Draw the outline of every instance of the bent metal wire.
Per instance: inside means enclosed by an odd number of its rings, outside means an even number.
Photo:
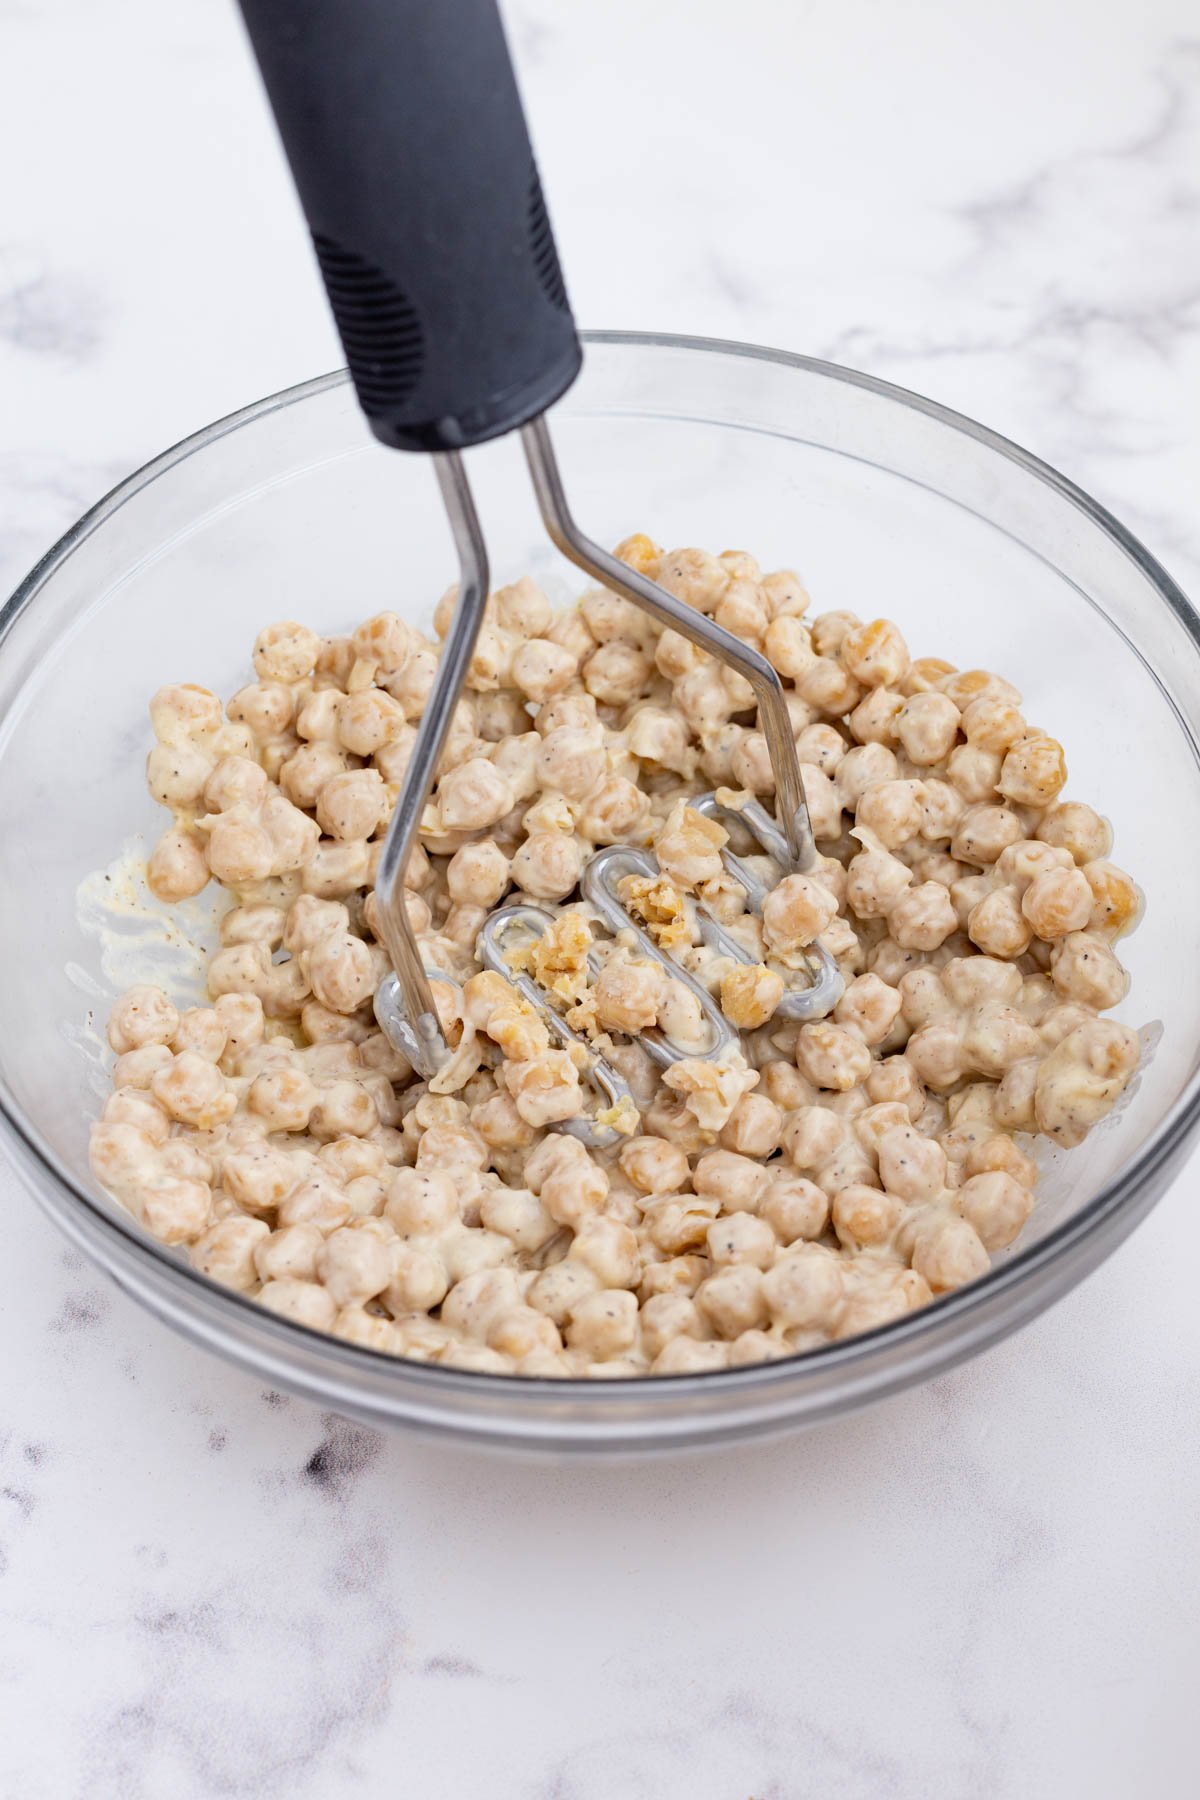
[[[423,967],[404,902],[404,875],[483,621],[489,582],[487,552],[460,454],[442,451],[433,457],[461,568],[457,602],[380,858],[375,891],[381,932],[395,971],[380,984],[375,1003],[376,1017],[390,1040],[424,1077],[433,1076],[450,1055],[429,984],[444,977]],[[732,814],[710,793],[690,803],[706,816],[739,820],[785,874],[808,871],[818,860],[781,678],[765,656],[710,619],[611,555],[580,532],[569,509],[546,420],[541,416],[520,429],[522,442],[543,523],[554,545],[585,573],[743,676],[754,692],[775,780],[778,820],[754,802]],[[657,874],[657,865],[649,852],[614,845],[593,855],[580,884],[585,898],[614,933],[632,931],[641,948],[694,994],[711,1029],[711,1043],[701,1051],[689,1051],[656,1032],[639,1040],[662,1067],[689,1053],[716,1056],[737,1038],[703,985],[658,947],[621,904],[615,885],[627,873]],[[506,976],[537,1009],[558,1041],[580,1043],[588,1054],[588,1074],[612,1106],[629,1090],[618,1072],[569,1027],[529,976],[515,976],[505,954],[514,927],[540,934],[552,920],[542,909],[523,905],[500,909],[485,926],[479,941],[482,961]],[[808,981],[788,990],[778,1012],[787,1019],[811,1019],[828,1014],[841,994],[842,982],[832,958],[817,944],[809,958]],[[697,923],[704,943],[740,963],[755,960],[703,907],[697,907]],[[752,910],[760,911],[769,887],[741,858],[726,850],[721,860],[743,887]],[[612,1138],[611,1130],[585,1119],[569,1122],[562,1128],[595,1143]]]

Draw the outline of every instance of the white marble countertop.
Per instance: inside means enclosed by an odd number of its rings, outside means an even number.
[[[1189,1263],[1200,1241],[1195,1168],[1108,1266],[1029,1330],[960,1372],[841,1425],[788,1441],[675,1464],[559,1468],[501,1461],[364,1432],[272,1393],[172,1337],[78,1260],[14,1185],[0,1209],[0,1792],[26,1800],[353,1796],[368,1790],[449,1800],[966,1800],[1179,1798],[1196,1791],[1200,1315]],[[837,358],[957,405],[1039,452],[1110,504],[1193,591],[1200,587],[1200,42],[1190,1],[744,0],[511,0],[508,12],[576,309],[583,322],[743,337]],[[110,482],[196,425],[340,360],[232,7],[203,0],[0,0],[0,159],[8,175],[0,208],[0,583],[5,586]]]

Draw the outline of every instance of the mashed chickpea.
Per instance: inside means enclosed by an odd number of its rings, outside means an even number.
[[[376,1027],[371,1000],[389,965],[378,934],[373,874],[435,668],[438,646],[389,612],[329,639],[292,620],[265,626],[253,644],[254,677],[227,704],[199,685],[166,686],[152,700],[148,785],[171,821],[147,862],[150,887],[168,904],[219,882],[232,898],[208,972],[211,1006],[182,1008],[149,984],[119,997],[109,1020],[113,1090],[91,1132],[94,1175],[154,1234],[207,1275],[294,1322],[387,1353],[473,1370],[551,1376],[697,1372],[773,1359],[879,1327],[980,1276],[1019,1236],[1034,1208],[1037,1170],[1022,1135],[1073,1147],[1112,1109],[1138,1066],[1137,1035],[1109,1017],[1129,987],[1114,945],[1141,916],[1141,893],[1114,862],[1108,824],[1086,803],[1060,798],[1068,775],[1062,745],[1023,717],[1019,692],[998,676],[911,654],[895,622],[811,610],[792,571],[763,572],[746,552],[664,551],[638,534],[617,555],[770,657],[784,681],[820,857],[805,875],[776,871],[760,916],[724,865],[728,832],[690,804],[708,786],[772,800],[773,776],[747,684],[601,587],[560,617],[528,578],[494,594],[408,873],[406,897],[452,1056],[424,1082]],[[618,1067],[637,1101],[615,1149],[596,1152],[562,1129],[596,1104],[578,1063],[508,979],[479,965],[476,937],[505,897],[536,902],[554,917],[524,966],[556,1007]],[[713,1056],[696,991],[630,940],[604,934],[577,889],[587,858],[612,843],[655,851],[659,873],[626,878],[621,896],[651,942],[683,964],[741,1034],[739,1049]],[[830,1017],[797,1025],[783,1006],[816,942],[836,958],[845,988]],[[696,921],[705,908],[745,952],[743,963],[706,945]],[[661,1071],[641,1041],[657,1030],[682,1053]],[[439,637],[449,628],[453,591],[434,614]]]

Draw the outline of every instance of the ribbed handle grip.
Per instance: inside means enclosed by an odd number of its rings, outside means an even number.
[[[393,447],[422,451],[456,449],[506,433],[542,412],[569,387],[580,367],[581,353],[495,0],[239,0],[294,177],[360,403],[376,436]]]

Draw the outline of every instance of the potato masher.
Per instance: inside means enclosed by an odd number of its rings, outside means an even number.
[[[495,0],[240,0],[242,10],[292,170],[360,405],[375,436],[387,446],[431,455],[454,540],[460,572],[457,601],[379,861],[375,888],[380,930],[394,968],[376,995],[378,1021],[420,1075],[431,1076],[449,1055],[429,981],[406,913],[403,879],[483,620],[489,583],[486,549],[460,452],[517,429],[545,529],[558,549],[588,575],[738,672],[753,689],[775,779],[777,820],[758,807],[737,814],[784,872],[805,871],[818,860],[781,678],[764,655],[590,541],[571,517],[545,416],[579,373],[581,352]],[[598,852],[584,876],[585,896],[613,929],[635,927],[614,892],[620,866],[655,867],[643,851]],[[817,944],[806,984],[785,997],[784,1017],[818,1017],[833,1007],[842,987],[833,959]],[[485,961],[511,975],[499,946],[520,913],[536,929],[535,908],[507,908],[491,920],[480,947]],[[752,960],[701,907],[697,921],[706,940],[740,961]],[[585,1045],[590,1071],[609,1098],[628,1092],[618,1074]],[[758,906],[766,889],[727,851],[724,863]],[[705,994],[715,1049],[733,1038],[732,1029]],[[560,1040],[570,1030],[536,987],[538,1008]],[[663,1039],[649,1053],[667,1061],[683,1053]],[[644,939],[675,980],[687,972]],[[712,794],[692,803],[710,811],[720,805]]]

